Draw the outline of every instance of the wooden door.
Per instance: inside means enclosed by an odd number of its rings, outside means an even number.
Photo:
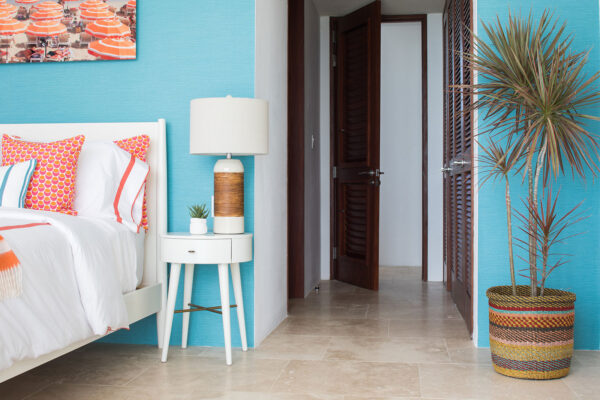
[[[377,1],[344,17],[334,18],[332,22],[334,95],[333,117],[333,158],[334,162],[333,207],[333,279],[378,291],[379,247],[379,227],[380,143],[379,136],[380,114],[380,75],[381,3]]]
[[[471,84],[472,78],[468,66],[461,54],[472,51],[472,7],[471,0],[447,0],[444,18],[445,72],[444,131],[444,263],[446,284],[471,333],[473,325],[472,317],[473,243],[473,210],[472,206],[473,192],[472,169],[473,147],[473,114],[469,111],[471,98],[452,88],[452,85]]]

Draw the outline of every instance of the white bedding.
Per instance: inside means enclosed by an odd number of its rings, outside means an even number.
[[[114,221],[69,216],[55,213],[18,209],[0,208],[0,227],[37,223],[50,223],[46,225],[0,231],[20,260],[23,271],[23,296],[0,302],[0,370],[8,367],[16,361],[26,358],[35,358],[92,336],[104,334],[108,331],[128,327],[128,317],[122,294],[135,289],[141,277],[139,271],[143,260],[139,262],[140,237]]]

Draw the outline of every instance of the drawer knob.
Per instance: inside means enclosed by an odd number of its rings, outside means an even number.
[[[188,253],[195,253],[195,250],[188,250]]]

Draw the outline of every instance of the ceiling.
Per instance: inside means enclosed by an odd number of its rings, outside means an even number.
[[[387,15],[415,14],[434,13],[439,13],[443,12],[445,0],[382,0],[382,14]],[[313,0],[314,3],[318,10],[320,15],[325,16],[341,16],[349,13],[363,6],[373,2],[373,0]]]

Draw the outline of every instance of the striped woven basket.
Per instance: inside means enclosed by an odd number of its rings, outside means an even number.
[[[559,290],[545,289],[543,297],[529,297],[530,290],[529,286],[517,286],[517,296],[512,296],[512,286],[497,286],[487,290],[486,294],[489,300],[490,344],[493,364],[496,372],[511,377],[540,380],[561,378],[569,374],[574,340],[575,294]]]

